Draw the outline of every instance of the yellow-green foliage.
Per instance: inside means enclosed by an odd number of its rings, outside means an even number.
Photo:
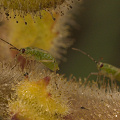
[[[28,47],[28,46],[40,48],[47,50],[49,50],[53,44],[52,44],[54,39],[57,35],[57,33],[53,32],[54,22],[50,14],[44,11],[42,11],[42,16],[44,13],[44,16],[41,20],[39,17],[35,17],[35,21],[37,23],[34,23],[34,21],[32,19],[30,14],[26,16],[25,20],[26,20],[28,24],[26,26],[24,23],[24,19],[20,17],[17,17],[17,20],[20,22],[17,24],[15,23],[15,19],[11,18],[12,19],[8,21],[10,28],[9,26],[10,31],[9,36],[10,43],[11,43],[15,46],[20,49],[21,48]],[[17,43],[16,41],[17,39]]]
[[[28,81],[26,80],[19,85],[16,89],[16,94],[17,98],[15,100],[15,96],[13,100],[9,101],[9,105],[10,113],[12,113],[12,118],[17,118],[19,120],[53,120],[58,120],[62,117],[61,116],[67,115],[65,114],[68,113],[68,107],[65,105],[61,103],[57,100],[48,92],[46,88],[48,83],[48,80],[46,83],[46,79],[42,79],[38,81]]]

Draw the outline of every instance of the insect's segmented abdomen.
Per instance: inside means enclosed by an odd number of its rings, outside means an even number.
[[[52,58],[52,55],[48,52],[44,50],[36,48],[32,48],[28,47],[24,49],[26,49],[25,55],[26,53],[26,57],[27,55],[30,59],[35,60],[44,64],[45,66],[54,71],[58,69],[59,69],[57,62],[55,60],[53,56]]]
[[[27,47],[26,49],[25,47],[25,52],[26,56],[30,57],[31,58],[32,56],[32,59],[39,60],[54,60],[54,57],[50,56],[52,55],[46,51],[42,50],[43,49],[33,48]]]

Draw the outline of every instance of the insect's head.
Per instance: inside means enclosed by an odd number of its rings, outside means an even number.
[[[97,68],[100,69],[104,66],[102,62],[98,62],[97,64]]]
[[[31,47],[24,47],[26,48],[21,48],[20,50],[20,54],[29,54],[30,50],[31,52]]]
[[[25,48],[21,48],[20,50],[20,54],[24,54],[26,50]]]

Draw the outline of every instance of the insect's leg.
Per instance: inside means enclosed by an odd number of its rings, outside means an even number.
[[[99,84],[101,81],[101,75],[102,75],[99,70],[97,77],[97,80]],[[105,76],[102,77],[105,79]]]
[[[86,79],[87,81],[91,75],[96,75],[98,78],[99,74],[98,72],[93,72],[91,73],[90,73]]]
[[[15,65],[10,69],[12,70],[17,64],[17,58],[19,54],[20,53],[16,54],[15,59],[14,58],[15,61]]]
[[[103,77],[103,81],[105,81],[105,74]]]
[[[38,62],[55,62],[52,60],[41,60]]]
[[[87,84],[87,82],[91,75],[98,75],[98,73],[91,72],[87,77],[86,79],[85,77],[85,83],[83,84]]]
[[[56,73],[55,63],[55,59],[54,61],[54,71],[56,75]]]

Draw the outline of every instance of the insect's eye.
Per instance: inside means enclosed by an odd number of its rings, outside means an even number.
[[[22,50],[22,53],[26,52],[25,51],[24,47]]]
[[[103,66],[103,62],[100,66],[101,69]]]

